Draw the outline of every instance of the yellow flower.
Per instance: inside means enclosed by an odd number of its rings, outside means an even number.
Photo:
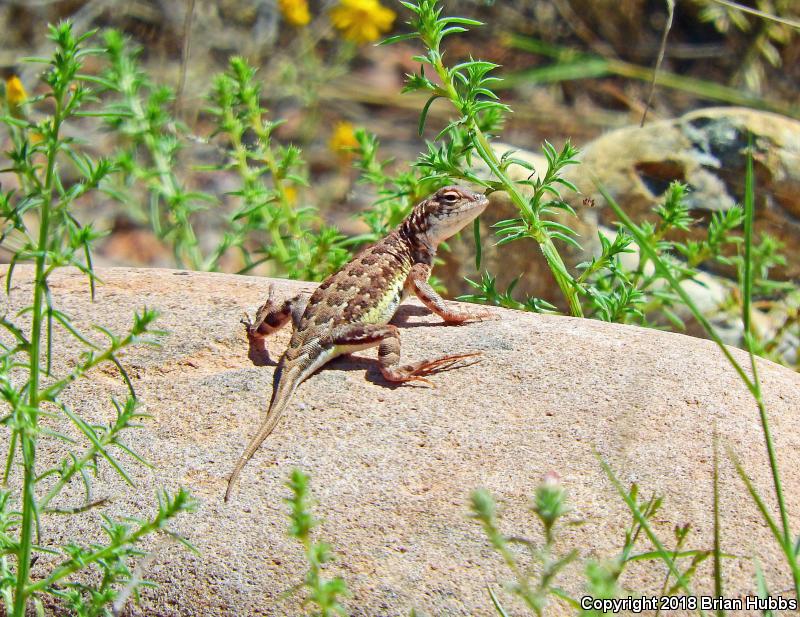
[[[296,27],[302,27],[307,25],[310,21],[310,15],[308,7],[307,0],[278,0],[278,7],[285,20],[290,24]]]
[[[355,136],[354,128],[352,124],[346,121],[342,121],[337,123],[328,144],[329,149],[335,153],[339,158],[345,161],[351,160],[354,156],[353,149],[358,147],[359,143]]]
[[[297,189],[293,186],[289,185],[284,187],[283,192],[286,203],[292,206],[296,204],[298,196]]]
[[[391,28],[396,16],[393,11],[383,6],[376,0],[339,0],[339,4],[332,9],[330,15],[333,25],[342,32],[342,36],[347,40],[360,44],[371,42],[380,38],[384,32],[388,32]]]
[[[24,87],[19,77],[14,69],[6,68],[1,71],[4,80],[5,90],[5,100],[12,115],[16,117],[21,117],[22,111],[22,106],[28,97]]]
[[[19,107],[27,98],[27,94],[18,76],[12,75],[6,82],[6,97],[10,106],[15,107]]]

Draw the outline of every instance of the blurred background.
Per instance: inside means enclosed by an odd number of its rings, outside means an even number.
[[[50,54],[46,25],[70,18],[77,32],[116,27],[141,48],[141,64],[154,81],[180,92],[179,116],[197,135],[208,135],[203,113],[213,74],[225,69],[230,55],[242,55],[257,69],[270,115],[285,120],[279,139],[301,145],[312,174],[313,201],[339,225],[355,232],[346,212],[367,206],[371,195],[355,196],[355,202],[344,205],[355,177],[342,167],[341,157],[330,146],[338,123],[365,127],[380,138],[386,157],[410,162],[423,147],[416,133],[420,103],[414,96],[401,94],[405,74],[418,69],[412,57],[420,48],[412,42],[377,48],[372,40],[352,43],[329,21],[334,2],[308,2],[308,21],[298,28],[274,0],[175,1],[171,0],[0,0],[0,66],[18,66],[24,86],[36,94],[38,65],[23,65],[22,58]],[[494,2],[444,2],[445,12],[475,18],[487,24],[447,41],[448,59],[481,58],[501,64],[501,97],[515,110],[507,119],[502,141],[536,151],[545,139],[557,145],[569,138],[579,147],[606,131],[640,122],[667,17],[667,3],[661,0],[509,0]],[[648,119],[672,118],[701,107],[720,104],[743,104],[796,117],[800,108],[800,38],[790,25],[765,20],[713,0],[683,0],[677,5],[661,71],[682,77],[685,82],[658,87]],[[128,249],[111,238],[100,253],[112,262],[169,265],[170,255],[159,256],[155,242],[149,251]],[[800,20],[800,3],[793,0],[754,0],[743,4],[792,20]],[[410,15],[399,3],[383,2],[393,14],[381,36],[404,32]],[[444,105],[432,106],[431,116],[450,113]],[[115,221],[119,232],[127,231],[128,221]]]
[[[398,2],[371,0],[224,0],[212,3],[202,0],[0,0],[0,67],[4,69],[6,98],[21,88],[33,102],[23,110],[33,118],[48,111],[39,64],[24,62],[29,56],[50,56],[47,24],[71,19],[76,33],[99,29],[91,44],[108,47],[107,30],[122,33],[116,55],[86,56],[83,73],[114,76],[116,96],[102,97],[133,119],[103,125],[74,123],[64,130],[85,142],[91,155],[112,157],[127,172],[124,182],[81,204],[84,215],[110,233],[96,244],[97,265],[170,266],[321,280],[360,246],[379,237],[403,216],[415,195],[404,191],[403,175],[454,115],[445,101],[431,104],[423,136],[418,135],[419,116],[427,98],[422,92],[403,93],[406,76],[419,70],[417,39],[379,47],[380,39],[409,32],[410,12]],[[571,225],[580,233],[581,251],[564,248],[566,265],[573,267],[598,251],[598,232],[614,224],[590,178],[598,177],[635,220],[651,218],[672,180],[686,183],[692,213],[704,234],[714,214],[742,203],[744,154],[749,139],[754,139],[758,194],[757,231],[769,239],[764,261],[771,277],[786,283],[800,279],[800,260],[794,251],[800,234],[800,3],[795,0],[680,0],[512,0],[443,2],[444,14],[477,19],[485,25],[445,39],[445,62],[450,66],[473,57],[498,63],[496,92],[513,110],[492,133],[499,148],[516,148],[541,171],[540,145],[546,140],[560,149],[567,140],[582,150],[581,163],[568,173],[582,193],[564,198],[580,211]],[[499,196],[485,218],[485,258],[501,289],[519,279],[516,291],[566,307],[535,245],[500,256],[493,250],[491,223],[515,214]],[[234,138],[223,129],[226,87],[251,82],[270,144],[264,169],[254,169],[259,132],[252,124]],[[463,277],[476,277],[472,237],[452,241],[435,284],[453,298],[472,289]],[[702,293],[715,312],[728,294],[712,279]],[[282,211],[253,219],[254,192]],[[735,279],[735,269],[723,261],[701,265],[716,277]],[[13,174],[0,173],[5,190],[15,187]],[[0,125],[0,141],[7,150],[10,136]],[[233,56],[244,58],[247,68],[230,66]],[[663,53],[654,89],[652,71]],[[786,311],[771,328],[781,328]],[[219,80],[227,70],[228,86]]]

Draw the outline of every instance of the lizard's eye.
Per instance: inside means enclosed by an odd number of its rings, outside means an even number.
[[[460,194],[454,191],[449,191],[441,194],[441,199],[446,202],[452,204],[457,202],[461,198]]]

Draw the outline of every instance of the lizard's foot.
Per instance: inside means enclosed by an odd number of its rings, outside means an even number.
[[[421,381],[435,387],[433,383],[425,378],[431,375],[456,369],[468,367],[480,362],[480,360],[465,361],[469,358],[474,358],[482,354],[478,353],[454,354],[430,360],[425,360],[415,363],[402,366],[381,367],[382,374],[386,380],[396,383],[414,381]]]
[[[244,326],[248,341],[248,359],[256,366],[266,366],[270,364],[270,357],[265,334],[259,331],[259,324],[257,320],[254,324],[249,315],[245,313],[240,321]]]
[[[448,303],[432,288],[428,281],[431,270],[431,265],[418,263],[413,266],[408,276],[408,280],[419,299],[433,312],[440,316],[446,323],[459,324],[474,321],[485,321],[499,319],[501,317],[485,308],[473,305],[469,308],[459,305]]]
[[[246,333],[249,339],[253,338],[254,336],[258,334],[257,329],[249,314],[245,312],[239,322],[244,325]]]

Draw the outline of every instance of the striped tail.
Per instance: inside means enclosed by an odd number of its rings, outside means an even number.
[[[287,371],[283,370],[282,360],[275,373],[273,393],[266,417],[249,443],[246,449],[239,459],[229,478],[224,499],[225,503],[229,500],[234,486],[242,470],[264,441],[272,432],[279,420],[292,394],[303,378],[302,371],[296,365]]]

